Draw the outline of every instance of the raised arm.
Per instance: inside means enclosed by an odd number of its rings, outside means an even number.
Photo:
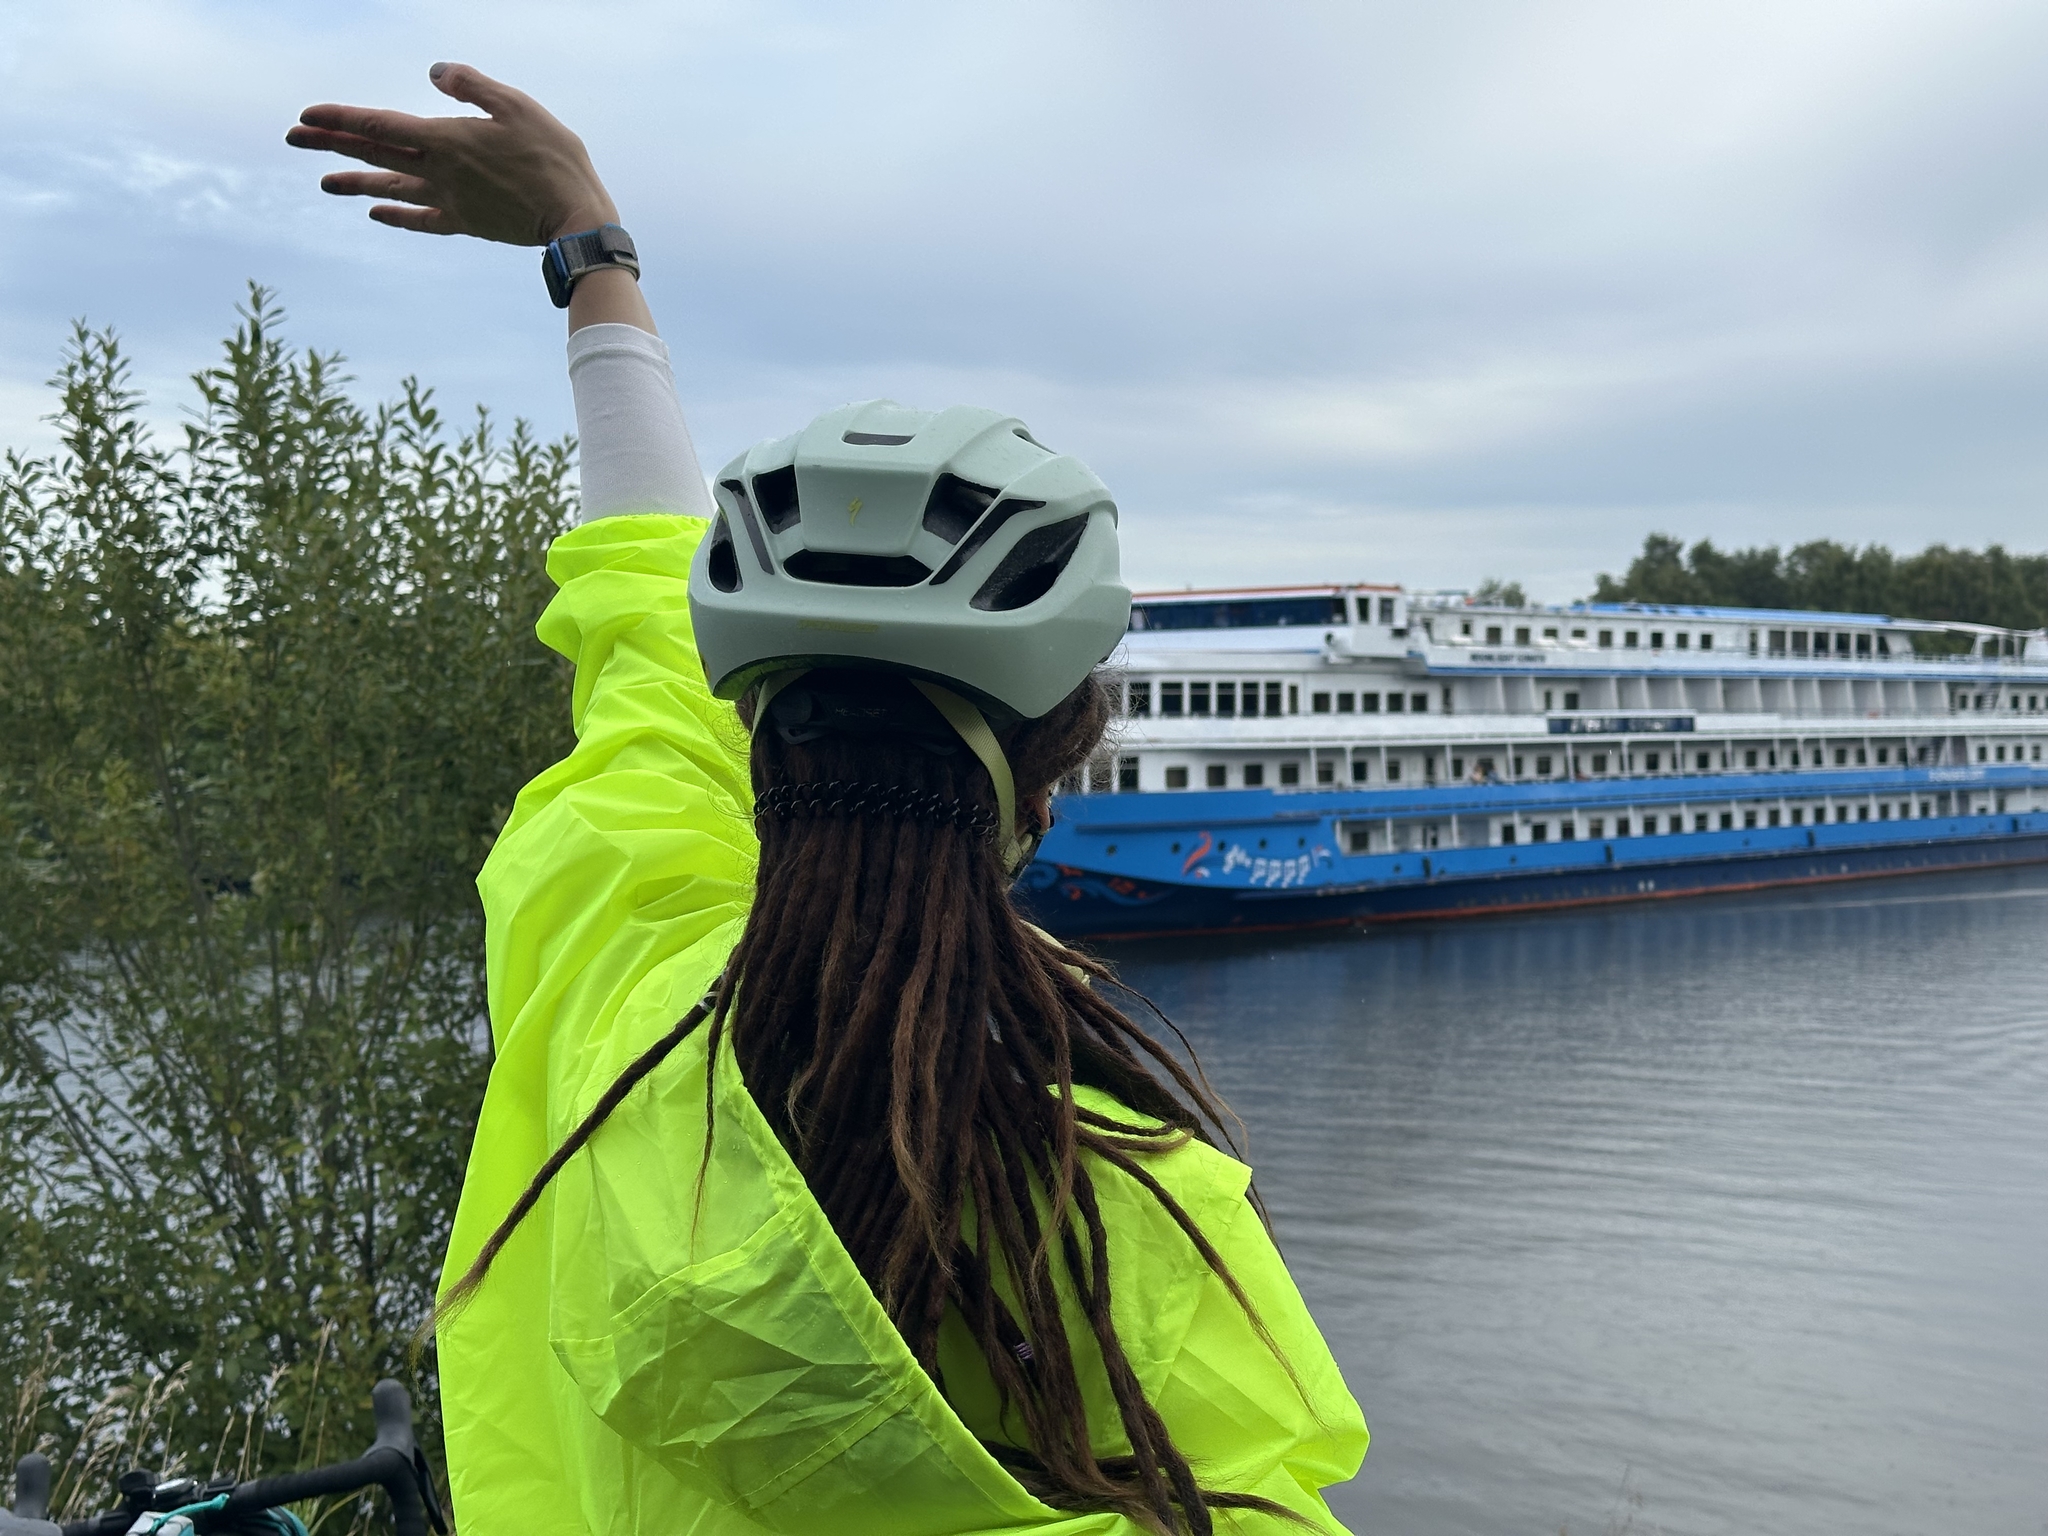
[[[531,246],[619,220],[617,208],[578,137],[530,96],[463,64],[435,64],[429,78],[445,96],[480,108],[487,116],[421,117],[394,111],[336,104],[309,106],[286,136],[295,147],[343,154],[377,169],[328,173],[319,184],[329,194],[383,199],[368,210],[371,219],[394,228]],[[620,268],[601,268],[577,281],[568,307],[570,372],[578,416],[585,519],[639,511],[708,517],[713,509],[676,395],[668,355],[636,278]]]

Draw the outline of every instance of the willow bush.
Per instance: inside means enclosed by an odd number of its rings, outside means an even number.
[[[473,879],[522,782],[567,750],[567,670],[531,636],[548,591],[543,552],[571,517],[573,448],[477,420],[455,431],[416,381],[375,409],[351,400],[337,358],[287,346],[273,299],[257,288],[218,364],[194,376],[199,397],[178,445],[153,438],[114,335],[77,328],[56,380],[62,450],[41,459],[9,454],[0,491],[0,1238],[0,1403],[16,1450],[39,1436],[63,1445],[141,1381],[184,1373],[174,1402],[124,1455],[205,1457],[231,1439],[267,1471],[355,1454],[371,1439],[368,1387],[386,1373],[408,1380],[432,1430],[433,1358],[408,1362],[407,1340],[428,1310],[489,1064],[482,932]]]

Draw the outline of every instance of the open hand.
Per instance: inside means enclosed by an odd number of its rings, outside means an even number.
[[[309,106],[285,137],[293,147],[336,152],[380,169],[329,173],[320,180],[323,192],[389,199],[369,209],[371,219],[393,227],[441,235],[463,234],[514,245],[544,245],[557,236],[617,220],[616,210],[578,137],[530,97],[462,64],[435,64],[429,78],[446,96],[481,108],[488,116],[419,117],[399,112],[332,104]]]

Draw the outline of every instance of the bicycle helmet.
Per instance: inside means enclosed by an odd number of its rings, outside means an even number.
[[[827,413],[794,435],[759,445],[728,463],[715,482],[716,517],[692,564],[689,595],[696,640],[714,693],[733,700],[768,674],[846,667],[890,670],[958,693],[998,723],[1045,715],[1114,650],[1127,628],[1131,594],[1119,578],[1116,507],[1105,485],[1078,460],[1043,447],[1016,418],[965,405],[924,413],[885,400],[852,404]]]

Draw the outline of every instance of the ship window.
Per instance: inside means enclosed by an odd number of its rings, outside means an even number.
[[[1705,752],[1695,753],[1695,770],[1700,771],[1708,771],[1710,766],[1710,754]]]
[[[1366,826],[1353,824],[1347,828],[1347,834],[1349,851],[1355,854],[1367,853],[1370,849],[1371,829]]]
[[[1587,638],[1587,631],[1581,628],[1571,630],[1571,638],[1575,640],[1582,641]]]
[[[1465,772],[1465,763],[1463,758],[1454,756],[1451,760],[1451,778],[1456,779],[1463,779]]]
[[[1689,634],[1682,632],[1674,634],[1673,640],[1675,649],[1684,650],[1689,648],[1690,638]]]
[[[1287,699],[1287,713],[1291,715],[1299,713],[1299,687],[1295,684],[1288,684],[1286,689]],[[1278,714],[1277,709],[1271,707],[1272,697],[1269,691],[1268,701],[1269,703],[1268,714]]]
[[[1767,820],[1768,825],[1775,827],[1781,825],[1781,811],[1775,807],[1768,811]]]
[[[1616,819],[1614,836],[1619,837],[1629,837],[1631,823],[1627,817]]]
[[[1536,759],[1536,773],[1539,777],[1551,775],[1553,758],[1546,755],[1539,755]]]
[[[1410,696],[1410,711],[1416,713],[1426,712],[1428,707],[1428,696],[1424,693],[1415,693]]]
[[[1719,817],[1719,826],[1721,830],[1732,830],[1734,826],[1734,817],[1732,812],[1722,812]]]
[[[1402,762],[1398,759],[1390,759],[1386,762],[1385,771],[1385,776],[1388,782],[1399,782],[1402,777]]]
[[[1872,638],[1868,633],[1856,635],[1855,640],[1855,650],[1857,655],[1861,657],[1867,657],[1871,654],[1872,646]]]
[[[1649,636],[1650,649],[1657,650],[1664,648],[1665,638],[1664,632],[1652,631]]]
[[[1189,769],[1185,766],[1168,766],[1165,771],[1165,785],[1168,790],[1183,790],[1189,787]]]
[[[1605,819],[1596,817],[1589,820],[1588,827],[1588,836],[1593,839],[1598,839],[1605,836]]]
[[[1892,807],[1890,803],[1882,803],[1879,807],[1879,820],[1890,820]]]
[[[2006,750],[2005,746],[2001,745],[1997,747],[1995,754],[1995,760],[1999,762],[2005,761],[2006,755]]]
[[[1500,841],[1502,845],[1513,845],[1516,841],[1516,829],[1513,823],[1509,822],[1501,824],[1500,833]]]
[[[1213,764],[1205,766],[1205,786],[1211,788],[1221,788],[1227,786],[1227,770],[1225,765]]]
[[[1353,759],[1351,766],[1351,776],[1354,783],[1368,782],[1369,778],[1369,760],[1363,758]]]
[[[1246,717],[1255,717],[1259,714],[1260,684],[1255,681],[1244,681],[1240,688],[1240,706],[1241,714]]]
[[[1855,761],[1858,766],[1863,766],[1867,765],[1867,753],[1866,749],[1862,747],[1855,748]]]
[[[1524,768],[1524,759],[1519,755],[1514,755],[1511,760],[1511,775],[1517,779],[1523,776]]]
[[[1276,682],[1267,682],[1264,686],[1264,714],[1269,717],[1275,717],[1281,714],[1281,685]]]
[[[1876,756],[1876,760],[1878,764],[1882,765],[1888,762],[1889,749],[1881,746],[1877,749]]]
[[[1335,764],[1333,760],[1324,759],[1317,762],[1316,769],[1316,783],[1325,785],[1335,783]]]
[[[1866,821],[1870,820],[1870,806],[1866,804],[1858,807],[1857,821]]]
[[[1244,766],[1243,773],[1243,782],[1246,787],[1262,787],[1264,783],[1264,765],[1260,763],[1249,763]]]
[[[1579,702],[1580,696],[1577,691],[1566,691],[1563,695],[1563,708],[1567,711],[1577,711],[1580,706]]]
[[[1300,764],[1293,762],[1287,762],[1279,765],[1279,783],[1283,786],[1294,786],[1300,783]]]
[[[1631,630],[1624,632],[1623,643],[1625,648],[1639,648],[1639,632]]]
[[[1498,645],[1502,643],[1503,631],[1501,626],[1487,626],[1485,633],[1485,642],[1490,645]]]
[[[1398,693],[1388,693],[1386,697],[1386,708],[1388,713],[1396,713],[1403,712],[1405,705],[1405,696]]]
[[[1805,657],[1808,653],[1808,631],[1793,631],[1790,636],[1791,644],[1791,652],[1794,656]]]
[[[1327,692],[1316,692],[1311,695],[1311,712],[1318,714],[1327,714],[1331,712],[1332,700],[1331,694]]]
[[[1356,695],[1349,692],[1338,692],[1335,697],[1336,712],[1342,714],[1349,714],[1356,712]]]
[[[1178,682],[1166,682],[1161,685],[1160,696],[1160,715],[1167,717],[1180,717],[1183,713],[1183,685]]]
[[[1645,755],[1645,771],[1650,772],[1660,771],[1660,754],[1652,752]]]
[[[1527,627],[1518,627],[1515,631],[1515,643],[1519,646],[1526,646],[1531,644],[1531,630]]]
[[[1537,822],[1530,825],[1530,841],[1535,844],[1548,841],[1548,823]]]
[[[1394,599],[1390,597],[1382,597],[1378,600],[1379,624],[1392,626],[1396,621],[1396,604]]]
[[[1704,633],[1699,636],[1699,649],[1703,651],[1712,649],[1714,637],[1711,633]]]
[[[1460,628],[1460,633],[1462,637],[1471,637],[1473,626],[1469,620],[1461,621]]]
[[[1803,825],[1805,812],[1803,807],[1793,807],[1790,812],[1790,821],[1793,826]]]
[[[1600,630],[1598,634],[1598,646],[1602,648],[1611,648],[1613,644],[1613,630]]]
[[[1769,630],[1768,635],[1768,651],[1771,656],[1782,656],[1786,654],[1787,646],[1787,632],[1783,630]]]
[[[1437,776],[1437,759],[1432,755],[1424,756],[1423,763],[1426,778],[1433,781]]]
[[[1559,841],[1570,841],[1575,839],[1576,833],[1575,824],[1568,818],[1559,822]]]
[[[1595,774],[1603,774],[1607,773],[1608,755],[1604,752],[1591,755],[1591,772]]]
[[[1694,832],[1705,832],[1709,830],[1709,816],[1705,813],[1697,813],[1694,819]]]
[[[2038,699],[2039,695],[2027,695],[2027,709],[2031,712],[2038,710],[2039,706]]]
[[[1129,715],[1137,717],[1149,717],[1151,712],[1151,683],[1147,681],[1132,681],[1129,686]]]
[[[1836,809],[1836,819],[1837,823],[1850,821],[1850,808],[1847,806],[1838,806]]]
[[[1362,713],[1378,713],[1380,708],[1380,695],[1376,693],[1362,693],[1360,697],[1360,708]]]
[[[1757,824],[1757,813],[1753,810],[1744,811],[1743,820],[1743,827],[1748,828],[1754,828]]]
[[[1205,717],[1210,714],[1210,685],[1206,682],[1189,683],[1189,714],[1193,716]]]
[[[1754,750],[1746,750],[1744,754],[1744,767],[1753,769],[1758,766],[1758,752]]]
[[[1217,682],[1215,686],[1215,711],[1217,716],[1225,718],[1233,717],[1236,712],[1236,685],[1231,682]]]
[[[1543,637],[1546,642],[1556,642],[1559,636],[1559,632],[1557,628],[1553,627],[1546,627],[1543,631]]]
[[[1118,777],[1117,788],[1119,792],[1136,792],[1139,788],[1139,759],[1134,756],[1125,756],[1118,759]]]

